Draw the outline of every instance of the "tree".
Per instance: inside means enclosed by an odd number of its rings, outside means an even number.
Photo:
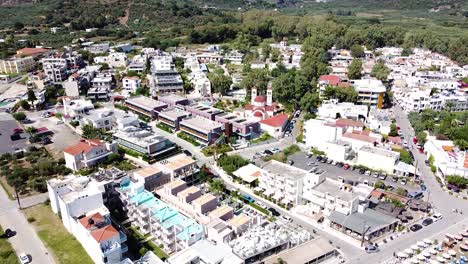
[[[299,103],[301,108],[302,109],[308,113],[309,113],[313,110],[312,109],[318,108],[317,107],[320,102],[319,95],[317,92],[313,92],[307,91],[304,96],[301,98]]]
[[[390,70],[385,65],[383,61],[378,61],[373,67],[371,72],[371,76],[376,78],[382,81],[387,80]]]
[[[352,56],[355,58],[362,58],[364,55],[364,49],[361,45],[357,44],[353,44],[355,45],[352,45],[350,49],[351,51]]]
[[[404,196],[406,196],[407,192],[407,190],[401,187],[397,187],[395,192],[399,195]]]
[[[23,112],[16,112],[18,113],[14,113],[13,116],[16,119],[14,120],[21,121],[22,121],[26,119],[26,114]]]
[[[281,75],[273,81],[273,86],[274,94],[277,101],[284,104],[289,105],[299,104],[305,93],[309,90],[310,86],[309,82],[302,73],[293,69]]]
[[[246,88],[247,92],[249,93],[252,87],[256,87],[259,94],[261,94],[265,92],[268,85],[268,81],[269,81],[268,75],[266,71],[261,69],[253,69],[248,72],[247,75],[242,81],[241,85]]]
[[[426,132],[422,131],[418,133],[417,134],[417,139],[420,144],[424,144],[426,142],[427,136]]]
[[[353,60],[349,66],[348,69],[348,78],[351,79],[360,79],[362,76],[362,61],[359,59],[353,59]]]
[[[385,187],[385,183],[384,185],[383,181],[380,181],[380,180],[376,182],[374,186],[376,188],[384,189],[383,188]]]
[[[208,77],[211,83],[212,89],[215,92],[224,95],[229,91],[230,87],[232,84],[232,79],[228,76],[221,74],[210,73],[209,72]]]
[[[27,93],[27,99],[31,104],[32,105],[34,106],[34,101],[38,100],[37,99],[37,98],[34,91],[31,89],[29,89]]]
[[[29,102],[25,100],[21,100],[19,103],[21,107],[25,110],[30,110],[31,107],[29,103],[27,103]]]
[[[329,86],[325,88],[324,94],[326,98],[331,99],[338,99],[339,102],[357,102],[358,94],[356,90],[352,87],[341,87]]]
[[[450,175],[446,176],[447,183],[454,185],[461,189],[465,189],[467,187],[468,183],[468,179],[465,178],[461,176],[455,175]]]
[[[82,137],[86,139],[101,139],[103,136],[101,131],[95,128],[91,125],[84,125],[82,128],[83,134],[82,132]]]
[[[395,123],[392,123],[390,126],[390,131],[388,135],[389,136],[395,137],[398,136],[398,132],[397,127]]]
[[[225,188],[224,182],[223,181],[218,179],[214,179],[214,180],[210,182],[210,186],[209,188],[210,192],[211,192],[216,195],[221,195],[223,192]]]
[[[24,24],[20,22],[15,22],[13,26],[16,31],[20,30],[24,28]]]

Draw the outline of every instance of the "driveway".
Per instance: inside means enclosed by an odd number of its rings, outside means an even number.
[[[24,252],[29,255],[31,259],[31,263],[39,263],[37,264],[49,263],[53,264],[55,262],[47,249],[37,235],[32,226],[28,223],[26,218],[22,212],[17,207],[16,200],[13,201],[8,199],[8,197],[2,188],[0,188],[0,223],[4,229],[9,228],[17,232],[15,236],[9,239],[10,242],[17,255]]]
[[[17,150],[24,149],[28,144],[27,139],[12,140],[10,136],[12,135],[15,128],[21,127],[19,123],[8,113],[0,113],[0,154],[7,153],[7,152],[11,153]]]

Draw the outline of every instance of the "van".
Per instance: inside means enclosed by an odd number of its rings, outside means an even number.
[[[413,191],[415,192],[410,192],[408,195],[409,198],[414,199],[419,199],[423,197],[423,192],[419,191]]]

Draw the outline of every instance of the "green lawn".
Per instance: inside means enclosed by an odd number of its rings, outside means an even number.
[[[7,238],[0,238],[0,263],[5,264],[18,264],[19,262],[17,257],[12,247]],[[0,226],[0,234],[3,234],[4,230]]]
[[[28,217],[33,217],[36,221],[32,222],[32,223],[36,229],[38,236],[51,251],[58,264],[92,264],[94,263],[80,244],[63,226],[59,217],[55,215],[49,207],[45,205],[37,205],[24,210],[25,215]]]

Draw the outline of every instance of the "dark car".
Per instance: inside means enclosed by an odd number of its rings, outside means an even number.
[[[337,166],[341,168],[344,166],[344,163],[340,162],[336,164],[338,165]]]
[[[270,211],[271,214],[276,217],[280,216],[280,213],[274,208],[269,208],[268,211]]]
[[[398,177],[392,177],[392,181],[395,182],[399,181],[398,180]]]
[[[190,151],[186,150],[182,151],[188,156],[192,156],[192,153]]]
[[[326,163],[327,162],[327,158],[324,158],[319,161],[322,163]]]
[[[380,251],[379,248],[373,245],[367,245],[365,248],[366,253],[376,253]]]
[[[365,173],[365,169],[360,169],[359,172],[359,174],[364,174]]]
[[[47,145],[52,143],[51,139],[49,137],[45,137],[43,138],[41,143],[43,144],[41,145]]]
[[[313,155],[309,153],[306,155],[307,158],[311,158]]]
[[[459,192],[459,188],[456,186],[452,184],[448,184],[447,187],[448,189],[452,191],[457,193]]]
[[[316,159],[316,161],[321,161],[322,159],[322,157],[321,156],[317,156]]]
[[[427,226],[433,223],[433,219],[431,218],[426,218],[426,219],[422,221],[422,225],[425,226]]]
[[[2,236],[2,237],[9,238],[10,238],[16,235],[17,233],[17,232],[10,229],[6,229],[3,235]]]
[[[410,227],[409,229],[414,232],[418,232],[417,231],[423,228],[423,226],[419,224],[415,224],[411,226]]]

